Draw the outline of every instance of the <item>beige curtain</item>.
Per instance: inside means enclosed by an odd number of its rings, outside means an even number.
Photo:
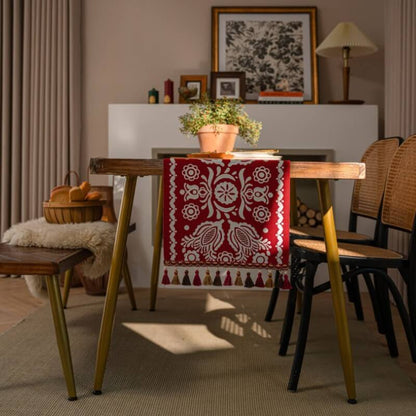
[[[48,199],[50,188],[62,182],[65,174],[69,169],[79,170],[80,134],[80,61],[81,52],[80,41],[81,0],[0,0],[1,100],[0,116],[1,120],[1,137],[0,228],[1,234],[14,223],[42,216],[42,201]]]
[[[416,0],[386,0],[385,5],[385,110],[385,128],[386,136],[400,135],[404,138],[416,133]],[[389,238],[391,248],[406,253],[408,246],[409,238],[407,234],[392,231]],[[400,277],[396,276],[398,284],[405,296],[405,285]]]

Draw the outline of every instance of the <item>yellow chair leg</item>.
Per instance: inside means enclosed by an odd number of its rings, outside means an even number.
[[[332,298],[340,352],[344,375],[345,384],[349,403],[356,403],[356,397],[354,372],[349,331],[345,307],[345,300],[341,275],[337,240],[329,184],[329,180],[318,180],[318,186],[321,209],[323,216],[323,223],[327,256],[328,267]]]
[[[65,272],[64,284],[63,293],[63,307],[66,308],[68,300],[70,288],[71,286],[73,274],[73,268],[69,269]]]
[[[161,252],[162,236],[163,207],[163,182],[161,177],[159,186],[158,201],[157,212],[156,225],[154,237],[153,259],[152,264],[151,284],[150,293],[150,311],[154,311],[156,306],[156,302],[157,294]]]
[[[55,329],[57,343],[61,360],[63,370],[68,392],[68,399],[72,401],[77,399],[73,370],[70,347],[69,340],[65,318],[59,284],[59,276],[46,276],[46,282]]]
[[[122,277],[124,280],[128,294],[132,310],[137,310],[134,291],[128,266],[127,259],[127,250],[126,250],[123,262],[122,273]]]
[[[131,214],[134,198],[135,188],[137,180],[137,176],[127,176],[120,209],[120,214],[117,227],[108,284],[97,348],[96,365],[95,369],[94,394],[101,394],[102,387],[105,370],[111,339],[118,293],[121,272],[123,265],[123,260],[126,248],[126,244]]]

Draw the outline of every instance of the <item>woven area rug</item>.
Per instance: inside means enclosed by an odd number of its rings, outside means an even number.
[[[300,415],[415,415],[416,387],[388,354],[377,335],[368,331],[366,324],[357,321],[349,313],[358,393],[358,405],[347,405],[329,295],[325,294],[314,299],[311,329],[298,392],[294,394],[286,391],[293,353],[293,343],[287,357],[278,357],[277,352],[286,294],[282,292],[274,321],[267,323],[263,321],[269,293],[262,291],[186,289],[160,289],[156,312],[147,312],[148,290],[137,290],[138,311],[130,311],[127,295],[120,295],[102,396],[91,395],[95,360],[96,344],[104,298],[71,293],[66,314],[69,328],[79,401],[68,403],[48,306],[46,305],[0,337],[0,415],[54,415],[136,415],[157,416]]]

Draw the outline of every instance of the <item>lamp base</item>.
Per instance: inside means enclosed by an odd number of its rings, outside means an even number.
[[[329,101],[329,104],[348,104],[346,105],[355,104],[364,104],[364,101],[362,100],[336,100],[334,101]]]

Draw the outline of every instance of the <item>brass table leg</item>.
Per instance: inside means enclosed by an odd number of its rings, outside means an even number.
[[[323,223],[327,256],[329,276],[331,287],[332,299],[341,358],[344,374],[344,379],[349,403],[356,403],[356,397],[354,373],[349,331],[345,307],[345,300],[342,282],[339,259],[338,247],[335,228],[331,198],[328,180],[318,180],[318,187],[321,210],[323,214]]]
[[[74,377],[71,355],[69,340],[65,318],[59,284],[59,276],[50,276],[46,276],[46,282],[50,303],[55,329],[57,343],[64,375],[67,387],[68,395],[68,399],[72,401],[77,399]]]
[[[73,268],[69,269],[65,272],[64,284],[63,293],[63,307],[66,308],[68,300],[70,288],[71,286],[73,274]]]
[[[135,300],[134,289],[132,283],[127,261],[127,250],[126,250],[123,262],[122,271],[122,275],[121,275],[124,280],[125,284],[128,294],[132,310],[137,310],[136,302]]]
[[[102,387],[106,363],[110,345],[119,286],[125,251],[129,224],[132,209],[137,178],[136,176],[127,176],[121,203],[119,221],[118,219],[114,246],[107,290],[102,318],[97,350],[95,373],[94,394],[101,394]]]
[[[161,177],[160,182],[159,188],[158,199],[157,214],[155,231],[153,244],[154,244],[153,254],[152,269],[151,281],[150,298],[150,311],[155,311],[158,285],[158,280],[160,264],[161,249],[162,239],[162,231],[163,209],[163,182]]]

